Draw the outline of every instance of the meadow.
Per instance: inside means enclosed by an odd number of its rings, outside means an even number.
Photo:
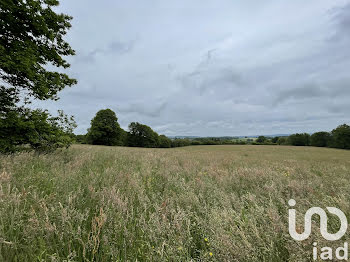
[[[292,198],[297,202],[298,223],[302,228],[305,211],[312,206],[334,206],[340,208],[350,219],[350,151],[325,148],[280,146],[195,146],[179,148],[159,149],[75,145],[67,150],[59,150],[52,154],[40,155],[33,153],[22,153],[12,156],[0,156],[0,261],[305,261],[312,261],[312,243],[316,241],[319,246],[339,246],[350,237],[348,232],[341,240],[330,243],[324,240],[317,229],[318,220],[314,220],[314,229],[310,238],[301,242],[293,241],[288,232],[288,200]],[[337,231],[340,221],[331,216],[328,225],[329,231]]]

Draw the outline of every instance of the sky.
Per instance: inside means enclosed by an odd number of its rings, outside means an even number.
[[[67,58],[72,66],[65,72],[78,80],[78,84],[60,92],[60,101],[35,102],[34,106],[47,108],[52,112],[62,108],[68,115],[74,115],[78,125],[75,134],[85,134],[90,122],[98,110],[108,108],[116,112],[120,126],[127,130],[129,122],[139,122],[150,126],[159,133],[171,136],[222,136],[286,134],[301,132],[329,131],[341,124],[350,122],[350,0],[295,0],[291,1],[271,0],[177,0],[121,1],[61,0],[57,11],[73,16],[72,27],[65,38],[76,51],[76,56]]]

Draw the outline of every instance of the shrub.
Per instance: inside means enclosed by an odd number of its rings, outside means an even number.
[[[350,126],[345,124],[343,124],[332,130],[332,142],[331,146],[336,148],[349,149],[350,149]]]
[[[326,132],[315,132],[317,133],[312,134],[310,138],[310,145],[312,146],[321,147],[325,147],[329,146],[329,142],[331,141],[331,137],[330,133]]]
[[[306,133],[295,133],[297,134],[290,135],[288,138],[287,143],[291,145],[298,146],[306,146],[310,145],[310,135]]]

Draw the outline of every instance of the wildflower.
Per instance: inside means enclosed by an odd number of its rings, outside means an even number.
[[[209,256],[212,257],[213,255],[213,253],[211,252],[209,252]]]
[[[208,238],[204,238],[204,241],[207,242],[208,242]]]

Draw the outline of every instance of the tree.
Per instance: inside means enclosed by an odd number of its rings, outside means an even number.
[[[191,141],[187,139],[183,138],[185,139],[181,139],[175,138],[177,139],[172,140],[172,147],[180,147],[187,146],[191,145]],[[208,141],[207,139],[206,141]],[[204,144],[204,141],[203,142]]]
[[[121,128],[120,129],[120,135],[119,140],[117,145],[120,146],[128,146],[128,132]]]
[[[110,109],[104,109],[106,110],[101,110],[97,112],[96,116],[91,120],[91,126],[87,134],[87,139],[88,143],[98,145],[102,145],[113,146],[118,145],[121,133],[121,129],[118,123],[118,119],[116,116],[115,112]]]
[[[310,143],[310,135],[306,133],[295,133],[297,134],[293,134],[288,137],[288,144],[296,146],[308,146]]]
[[[138,147],[158,147],[159,145],[159,141],[158,134],[152,130],[149,126],[141,124],[137,122],[133,122],[129,124],[128,144],[129,146]]]
[[[331,141],[331,137],[330,133],[326,132],[317,132],[313,134],[312,134],[310,138],[310,144],[311,146],[322,147],[326,147],[328,146],[330,141]]]
[[[350,126],[345,124],[343,124],[332,130],[332,136],[333,140],[332,147],[340,148],[345,149],[350,149]]]
[[[9,112],[6,119],[0,119],[0,153],[12,153],[19,150],[19,146],[25,144],[36,150],[38,152],[50,152],[61,147],[68,147],[72,142],[73,134],[73,130],[76,126],[74,119],[66,117],[61,110],[59,117],[51,117],[46,111],[40,110],[24,110],[24,112],[18,113],[14,111]]]
[[[40,110],[33,111],[23,106],[35,99],[45,100],[49,99],[57,100],[59,91],[76,83],[75,79],[69,78],[66,74],[48,70],[48,65],[66,68],[70,66],[63,58],[65,56],[74,55],[74,51],[68,43],[64,41],[63,37],[71,26],[70,22],[72,18],[64,14],[57,14],[51,9],[60,3],[56,0],[33,0],[29,1],[19,0],[0,1],[0,84],[0,91],[1,95],[0,104],[1,133],[0,140],[0,151],[15,150],[19,145],[28,144],[32,145],[28,138],[33,136],[30,132],[35,130],[42,141],[48,139],[46,144],[60,147],[60,135],[67,135],[63,133],[54,131],[70,129],[74,125],[72,121],[68,126],[57,127],[60,123],[64,123],[67,118],[61,112],[57,118],[51,117],[46,111]],[[22,130],[20,134],[11,130]]]
[[[170,139],[167,137],[163,135],[160,135],[159,138],[159,147],[162,148],[170,148],[171,146],[171,139]]]
[[[258,143],[262,143],[266,142],[267,138],[264,136],[259,136],[256,141]]]
[[[273,137],[271,140],[272,143],[277,143],[279,138],[280,137]]]
[[[279,137],[277,141],[277,144],[280,145],[286,145],[287,143],[287,137]]]
[[[75,142],[79,144],[86,144],[86,135],[75,135]]]

